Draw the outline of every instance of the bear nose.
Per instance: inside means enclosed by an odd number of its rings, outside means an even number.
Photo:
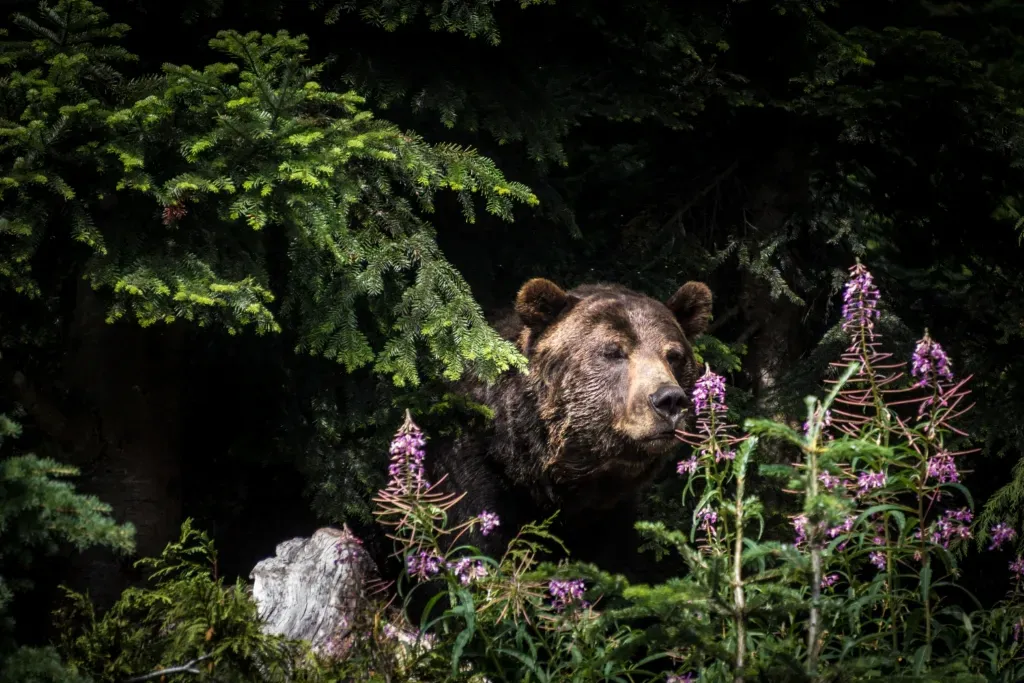
[[[682,388],[677,385],[666,385],[657,390],[649,396],[650,401],[653,408],[657,414],[674,424],[678,421],[681,416],[686,404],[686,395]]]

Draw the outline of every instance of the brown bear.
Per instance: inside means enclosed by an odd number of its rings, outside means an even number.
[[[485,511],[498,515],[500,525],[484,537],[478,529],[461,540],[498,559],[523,523],[543,520],[558,512],[552,532],[564,542],[572,557],[642,581],[646,577],[634,570],[638,540],[633,528],[639,495],[666,466],[671,452],[680,444],[674,433],[690,416],[690,392],[700,372],[690,343],[707,328],[713,297],[705,283],[686,282],[665,303],[614,284],[585,285],[566,291],[547,279],[536,278],[524,283],[516,298],[514,311],[495,327],[528,358],[528,373],[508,372],[492,385],[470,382],[462,387],[470,397],[495,411],[486,431],[464,434],[447,443],[427,444],[426,464],[431,482],[444,477],[443,488],[466,495],[450,514],[454,524]]]

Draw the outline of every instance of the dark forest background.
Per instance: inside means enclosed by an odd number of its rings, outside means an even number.
[[[403,229],[437,243],[437,263],[450,263],[472,293],[447,292],[466,318],[506,308],[525,279],[541,275],[566,286],[601,280],[618,282],[663,299],[689,278],[708,282],[716,296],[713,325],[699,346],[705,359],[729,380],[737,415],[798,415],[838,348],[839,291],[856,258],[869,267],[884,294],[883,332],[906,358],[924,327],[945,346],[960,376],[972,374],[977,406],[966,419],[979,453],[970,456],[968,484],[989,514],[1024,522],[1024,477],[1018,468],[1024,436],[1024,253],[1020,215],[1024,154],[1024,3],[984,2],[746,0],[589,2],[361,0],[327,1],[105,0],[97,5],[130,30],[117,42],[138,59],[118,64],[119,84],[140,88],[167,63],[201,68],[225,58],[208,44],[223,29],[308,35],[308,63],[326,64],[316,80],[327,90],[360,93],[375,116],[435,143],[474,149],[539,201],[516,201],[505,218],[479,209],[471,223],[457,194],[441,189],[427,227],[414,207]],[[57,170],[76,191],[73,198],[22,185],[4,192],[0,213],[0,411],[19,419],[22,435],[3,443],[4,457],[28,450],[81,469],[75,486],[112,505],[116,519],[135,524],[138,556],[158,554],[190,516],[219,547],[219,573],[244,576],[282,540],[345,521],[372,541],[369,497],[386,478],[387,442],[410,407],[429,436],[462,425],[467,411],[446,392],[442,371],[470,347],[429,343],[411,327],[390,324],[419,267],[383,268],[385,285],[349,291],[295,253],[295,228],[272,218],[258,235],[243,223],[197,209],[168,220],[174,197],[113,191],[119,170],[83,161],[103,150],[79,146],[96,128],[49,137],[32,162]],[[139,325],[146,311],[125,294],[125,282],[147,291],[146,277],[182,282],[212,277],[180,253],[184,243],[217,273],[249,274],[278,297],[265,305],[278,327],[262,335],[228,304],[225,313]],[[31,614],[55,598],[59,580],[87,588],[100,604],[111,602],[134,576],[129,562],[106,550],[68,552],[35,567]],[[368,338],[371,356],[314,342],[316,314],[342,307]],[[161,183],[175,172],[182,140],[155,129],[146,146],[148,168]],[[18,11],[43,25],[35,2],[4,2],[7,49],[32,34],[31,26],[6,19]],[[416,358],[415,381],[376,363],[392,340],[401,340]],[[23,172],[28,140],[5,134],[0,143],[6,179]],[[22,116],[23,94],[9,78],[2,84],[5,132]],[[650,501],[650,516],[670,516],[676,481],[669,473]],[[110,247],[103,259],[74,226],[82,210]],[[119,97],[96,70],[82,100]],[[389,258],[386,237],[364,251],[366,269]],[[404,303],[414,312],[437,304],[424,295]],[[379,190],[380,205],[404,217],[386,198],[397,186]],[[200,115],[177,126],[203,135]],[[35,289],[18,275],[27,262]],[[965,570],[984,577],[986,568],[976,562]],[[788,534],[780,507],[773,522]]]

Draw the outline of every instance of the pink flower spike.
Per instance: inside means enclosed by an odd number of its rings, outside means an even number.
[[[988,550],[993,550],[1016,538],[1017,532],[1008,524],[1004,522],[1000,522],[991,528],[990,532],[992,541]]]
[[[925,387],[942,379],[949,381],[953,381],[953,375],[948,357],[939,343],[932,340],[926,329],[924,336],[917,344],[912,356],[911,375],[919,380],[914,385],[918,387]]]
[[[481,525],[481,533],[485,536],[489,535],[492,530],[500,525],[500,520],[496,514],[485,510],[480,513],[479,517]]]
[[[952,456],[940,453],[929,459],[927,466],[927,475],[929,479],[937,479],[940,484],[959,482],[960,476],[955,462]]]
[[[688,460],[680,461],[677,465],[677,473],[681,475],[688,474],[693,474],[696,470],[698,466],[698,462],[696,456],[692,456]]]

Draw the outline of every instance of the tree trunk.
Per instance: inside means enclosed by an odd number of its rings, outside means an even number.
[[[773,299],[769,281],[747,270],[742,270],[740,286],[740,309],[746,330],[744,337],[748,350],[743,362],[745,374],[749,377],[757,415],[780,421],[789,421],[782,403],[782,382],[805,352],[801,331],[801,317],[805,308],[783,294]],[[791,152],[783,149],[746,208],[760,242],[766,244],[789,229],[787,223],[791,217],[807,201],[807,177]],[[777,463],[792,459],[792,447],[775,440],[762,440],[759,445],[758,460]],[[770,511],[784,510],[789,499],[772,484],[766,486],[756,477],[752,480],[766,509]],[[780,244],[771,265],[780,268],[787,261],[785,251],[791,247],[789,243]],[[782,272],[782,276],[790,275],[787,284],[793,285],[792,273]],[[751,260],[760,256],[752,252]]]
[[[249,576],[254,582],[252,593],[264,625],[265,632],[308,641],[316,653],[332,656],[341,656],[349,649],[356,627],[366,606],[366,585],[375,572],[372,560],[359,541],[345,526],[341,531],[330,528],[319,529],[309,539],[297,538],[279,543],[274,557],[260,561]]]
[[[794,303],[785,298],[771,299],[768,283],[744,271],[742,275],[744,305],[747,321],[755,330],[748,343],[748,352],[745,362],[746,370],[749,375],[758,413],[773,418],[779,418],[778,391],[781,380],[803,353],[799,335],[801,309]]]
[[[783,295],[772,298],[770,282],[744,269],[741,274],[740,307],[750,334],[745,368],[750,378],[759,413],[779,418],[778,391],[780,381],[804,353],[800,332],[800,318],[803,307]],[[808,193],[808,176],[797,158],[799,153],[783,147],[776,155],[775,163],[770,166],[747,206],[747,211],[761,243],[766,244],[786,231],[792,215],[806,204]],[[788,244],[782,243],[771,265],[782,270]],[[793,273],[782,272],[781,276],[792,286]],[[758,254],[750,254],[751,259],[756,259]]]
[[[71,336],[71,349],[65,367],[65,381],[77,405],[63,440],[73,449],[68,461],[82,469],[81,490],[95,495],[112,506],[115,519],[136,526],[136,556],[155,556],[178,536],[182,518],[180,464],[177,442],[179,407],[184,388],[180,385],[184,328],[180,326],[161,329],[142,329],[133,321],[106,324],[104,304],[84,281],[80,286]],[[106,550],[94,549],[72,560],[76,582],[83,585],[100,608],[108,607],[136,577],[131,565]]]
[[[343,529],[321,528],[309,538],[297,538],[278,544],[275,556],[260,561],[251,572],[253,598],[256,603],[264,632],[310,643],[314,652],[330,658],[343,659],[357,650],[366,666],[387,681],[412,680],[406,668],[414,656],[432,647],[432,638],[411,628],[400,612],[383,602],[388,593],[383,589],[377,566],[358,538],[345,525]]]

